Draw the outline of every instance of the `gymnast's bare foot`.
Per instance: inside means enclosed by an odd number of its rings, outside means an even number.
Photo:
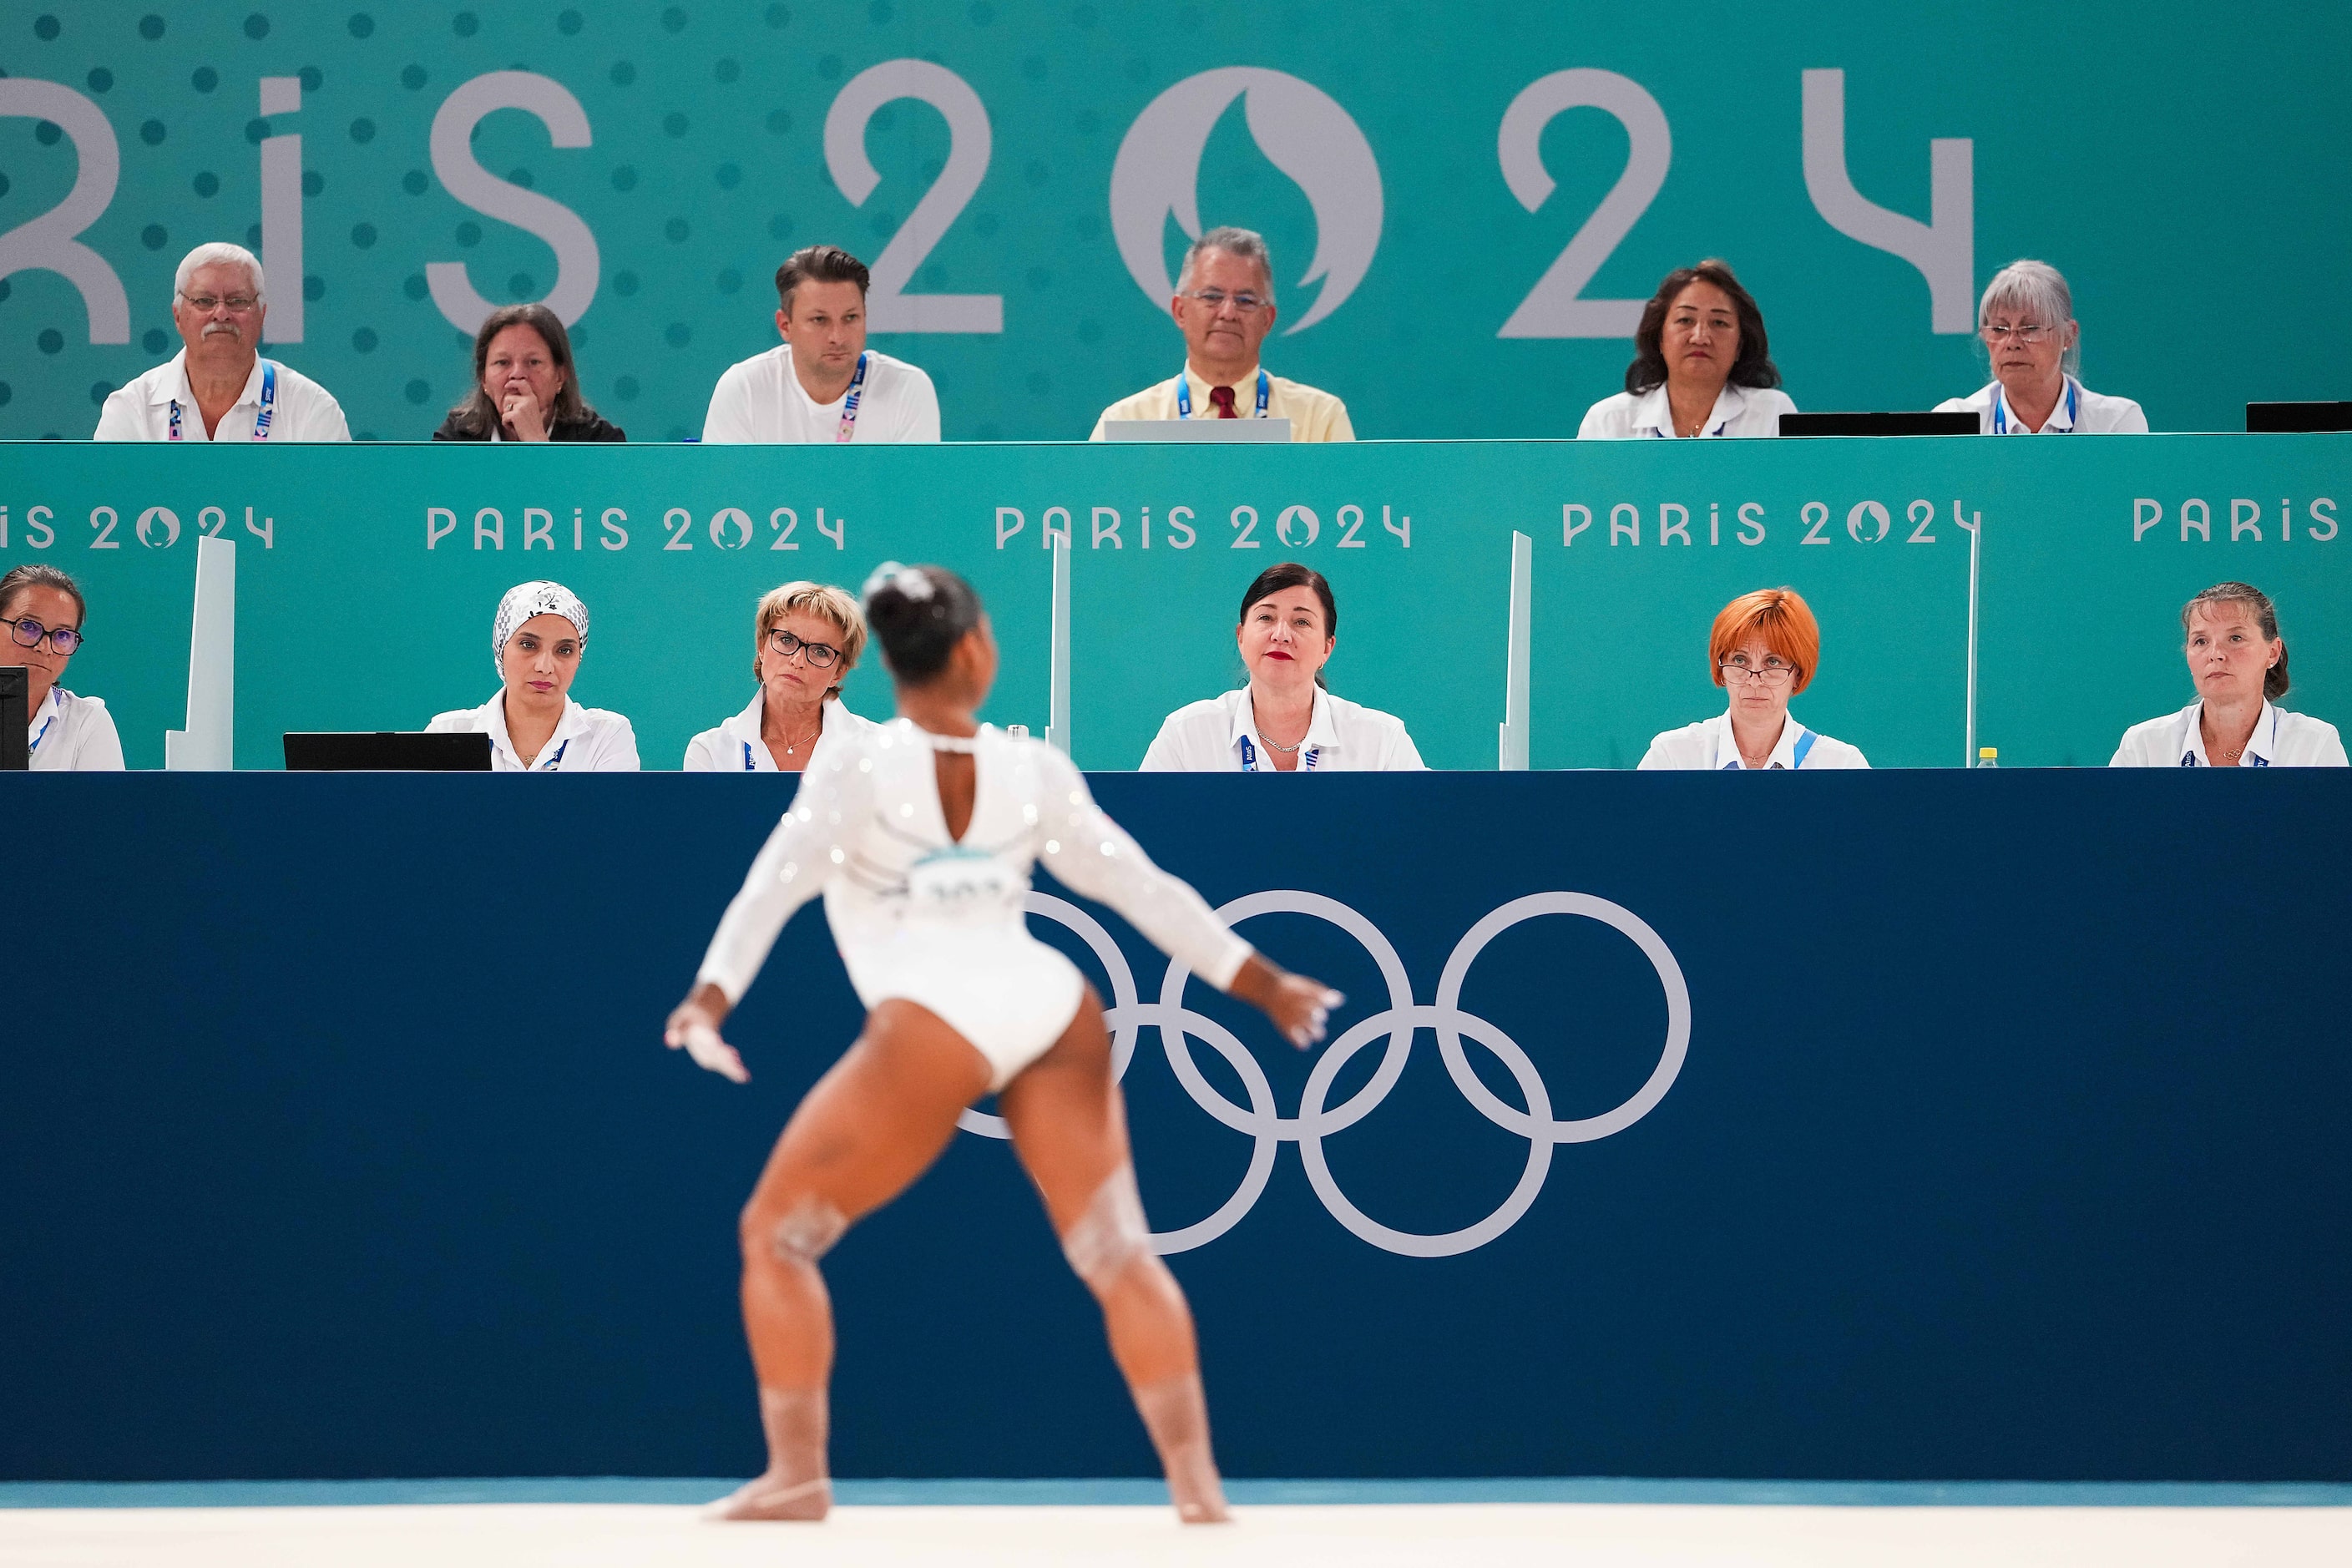
[[[703,1517],[711,1521],[822,1521],[827,1515],[831,1502],[829,1479],[822,1477],[796,1481],[771,1473],[752,1479],[731,1494],[705,1507]]]

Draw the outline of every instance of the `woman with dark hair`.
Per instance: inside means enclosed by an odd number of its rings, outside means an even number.
[[[1168,716],[1142,761],[1141,771],[1392,771],[1423,769],[1425,765],[1401,720],[1330,694],[1322,673],[1336,647],[1338,614],[1333,593],[1323,574],[1301,563],[1284,562],[1262,572],[1244,594],[1234,638],[1248,677],[1244,685],[1220,697],[1192,702]]]
[[[1626,372],[1625,391],[1593,405],[1580,425],[1579,438],[1778,436],[1780,415],[1796,410],[1771,360],[1761,311],[1725,262],[1712,258],[1670,272],[1644,309],[1636,331],[1636,355]]]
[[[8,637],[0,646],[0,664],[22,664],[27,671],[29,768],[33,771],[123,771],[125,764],[116,725],[102,699],[74,694],[59,683],[72,657],[86,640],[80,630],[87,619],[86,600],[73,579],[57,567],[30,563],[0,574],[0,627]]]
[[[2226,581],[2200,592],[2181,611],[2187,664],[2199,697],[2182,710],[2134,725],[2123,736],[2110,766],[2347,766],[2346,748],[2335,725],[2273,705],[2289,690],[2287,650],[2271,598],[2248,584]]]
[[[478,331],[474,348],[474,387],[451,411],[431,439],[438,441],[622,442],[625,432],[599,416],[582,397],[570,339],[562,321],[543,304],[530,303],[508,306],[493,311]]]
[[[821,891],[845,969],[868,1013],[863,1032],[796,1109],[741,1215],[742,1304],[771,1460],[766,1472],[713,1507],[719,1519],[822,1519],[830,1507],[826,1442],[834,1323],[818,1261],[853,1223],[894,1198],[939,1157],[966,1106],[992,1091],[1072,1267],[1102,1306],[1114,1354],[1160,1455],[1180,1517],[1190,1523],[1225,1518],[1211,1447],[1192,1321],[1179,1286],[1152,1249],[1134,1175],[1100,1002],[1068,959],[1028,934],[1024,914],[1032,868],[1041,860],[1076,892],[1107,902],[1201,978],[1265,1010],[1285,1038],[1302,1049],[1323,1038],[1336,992],[1274,966],[1223,925],[1192,888],[1161,871],[1092,801],[1081,774],[1057,749],[976,722],[998,668],[997,648],[975,594],[950,572],[887,563],[868,580],[865,612],[895,681],[898,716],[882,726],[826,728],[789,808],[724,915],[688,995],[668,1019],[666,1043],[734,1082],[749,1076],[718,1027],[752,982],[786,920]]]

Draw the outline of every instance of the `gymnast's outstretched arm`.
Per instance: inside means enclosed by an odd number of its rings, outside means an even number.
[[[775,826],[722,917],[687,999],[669,1016],[665,1043],[688,1051],[698,1064],[739,1082],[749,1079],[739,1056],[718,1034],[719,1026],[758,974],[783,926],[794,912],[819,893],[845,854],[845,842],[871,812],[872,785],[853,737],[845,731],[822,739],[804,772],[792,804]]]
[[[1044,795],[1034,842],[1042,863],[1074,890],[1114,907],[1150,941],[1214,986],[1261,1007],[1293,1045],[1304,1048],[1323,1039],[1328,1013],[1345,999],[1326,985],[1281,970],[1225,925],[1192,887],[1156,866],[1136,842],[1094,802],[1080,773],[1064,753],[1039,742]]]

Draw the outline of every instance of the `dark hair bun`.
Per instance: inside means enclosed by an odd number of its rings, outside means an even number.
[[[956,645],[978,624],[982,611],[977,595],[959,575],[935,565],[903,566],[892,561],[877,569],[865,585],[864,606],[868,624],[882,647],[886,663],[898,680],[915,685],[934,678],[944,668]]]

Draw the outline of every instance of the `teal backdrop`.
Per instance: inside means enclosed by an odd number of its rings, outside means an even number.
[[[1705,653],[1713,616],[1736,593],[1786,583],[1809,597],[1826,630],[1821,672],[1792,710],[1886,766],[1956,766],[1964,757],[1969,529],[1981,528],[1979,737],[2012,765],[2103,764],[2126,726],[2189,702],[2178,608],[2216,580],[2250,580],[2275,596],[2293,655],[2290,708],[2352,723],[2352,549],[2339,521],[2352,492],[2352,436],[2159,436],[2042,441],[1942,438],[1717,442],[1373,442],[1349,447],[1009,444],[878,447],[208,447],[0,444],[0,565],[47,560],[86,584],[92,612],[67,684],[110,702],[133,767],[161,765],[163,731],[183,724],[196,536],[212,531],[238,542],[237,763],[275,768],[285,730],[418,729],[437,710],[480,704],[497,689],[488,633],[498,596],[518,580],[552,576],[583,595],[593,619],[576,698],[630,716],[647,766],[676,767],[688,738],[750,700],[753,603],[763,589],[799,576],[857,586],[882,559],[943,561],[969,575],[990,605],[1005,662],[990,719],[1045,726],[1052,537],[1072,540],[1074,755],[1088,769],[1133,768],[1166,712],[1242,680],[1233,634],[1245,586],[1265,565],[1295,557],[1329,575],[1341,608],[1332,689],[1402,718],[1433,767],[1493,768],[1501,718],[1511,533],[1532,538],[1531,761],[1536,767],[1630,767],[1656,732],[1721,710]],[[887,715],[887,682],[871,658],[846,683],[853,709]]]
[[[685,0],[676,5],[207,5],[27,0],[0,19],[0,437],[87,436],[104,394],[177,350],[167,314],[175,260],[201,240],[248,240],[271,262],[275,353],[332,389],[362,436],[422,438],[467,384],[465,338],[436,300],[431,268],[487,304],[551,297],[576,325],[588,395],[640,441],[693,434],[722,368],[772,343],[771,274],[795,246],[838,241],[902,279],[876,308],[877,344],[931,371],[950,440],[1083,437],[1103,405],[1178,367],[1160,281],[1196,223],[1255,226],[1273,242],[1282,313],[1266,363],[1344,395],[1366,437],[1559,437],[1622,382],[1632,300],[1698,256],[1728,257],[1761,300],[1790,392],[1802,408],[1923,407],[1986,380],[1966,308],[1997,266],[2027,254],[2054,262],[2074,281],[2090,385],[2140,399],[2158,430],[2239,430],[2247,399],[2347,396],[2340,341],[2310,318],[2352,282],[2352,212],[2336,194],[2352,152],[2340,75],[2352,52],[2352,12],[2328,5],[2095,0],[2018,18],[1979,5],[1788,5],[1675,11],[1580,3],[1460,8],[1400,0],[1258,5],[995,0]],[[1835,71],[1842,105],[1805,95],[1808,71]],[[1808,119],[1822,166],[1807,179]]]

